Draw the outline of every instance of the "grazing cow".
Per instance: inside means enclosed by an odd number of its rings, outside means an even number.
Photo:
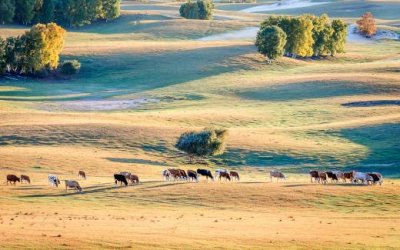
[[[211,172],[210,170],[202,169],[197,169],[197,172],[199,175],[206,176],[207,181],[209,177],[210,178],[214,181],[214,177],[213,177]]]
[[[139,184],[139,177],[136,175],[132,174],[129,176],[129,180],[132,184],[136,183],[134,184]]]
[[[376,172],[372,172],[374,173],[367,173],[368,175],[372,177],[373,181],[374,185],[375,184],[379,183],[381,186],[383,182],[383,178],[381,174]]]
[[[327,176],[327,178],[331,179],[331,182],[336,181],[334,182],[338,182],[338,178],[336,174],[332,171],[329,171],[325,172]]]
[[[230,176],[232,179],[233,181],[234,177],[237,181],[240,181],[240,178],[238,172],[234,171],[230,171]]]
[[[225,178],[225,180],[227,180],[231,181],[230,175],[228,173],[224,172],[220,172],[219,177],[218,177],[221,182],[221,178]]]
[[[187,170],[188,181],[189,180],[190,182],[190,180],[198,182],[198,176],[196,172],[197,171],[191,170]]]
[[[318,183],[328,184],[327,183],[327,176],[326,172],[318,171]]]
[[[170,177],[171,177],[175,180],[173,181],[183,178],[182,173],[179,169],[168,169],[169,174],[170,172]]]
[[[127,180],[129,180],[131,173],[129,172],[121,172],[118,174],[123,175],[124,175]]]
[[[119,181],[121,186],[122,184],[123,183],[124,183],[126,187],[128,184],[128,183],[125,176],[120,174],[114,174],[115,183],[116,185]]]
[[[286,176],[281,172],[276,170],[272,170],[274,171],[270,171],[270,181],[272,182],[274,176],[277,179],[277,183],[279,179],[281,179],[286,180]]]
[[[86,180],[86,176],[85,172],[80,170],[78,173],[78,178],[82,178],[82,179]]]
[[[313,181],[317,182],[319,180],[318,171],[316,170],[310,170],[309,172],[311,179],[311,183],[315,182]]]
[[[188,177],[185,171],[181,169],[178,169],[178,170],[180,174],[180,178],[184,180],[187,180],[188,178]]]
[[[20,178],[15,175],[11,174],[7,175],[7,186],[9,183],[12,184],[16,185],[16,182],[20,182],[21,181]]]
[[[29,184],[31,183],[29,176],[23,175],[21,175],[20,180],[21,178],[21,183],[25,182]]]
[[[74,180],[63,180],[65,181],[66,191],[67,192],[68,192],[68,188],[70,188],[74,189],[78,192],[82,192],[82,189],[78,182]]]
[[[215,178],[219,178],[219,177],[221,173],[228,173],[228,170],[224,169],[217,169],[215,172]]]
[[[344,178],[344,182],[346,182],[347,178],[348,180],[349,178],[350,182],[353,182],[354,177],[355,173],[355,171],[350,171],[352,172],[344,172],[343,174]]]
[[[49,184],[53,187],[58,187],[58,186],[60,183],[60,181],[56,175],[49,174],[48,176],[48,180]]]
[[[339,171],[333,171],[333,173],[336,177],[337,181],[341,180],[340,179],[344,182],[346,182],[346,180],[343,172]]]
[[[164,181],[169,181],[171,175],[169,171],[167,170],[163,170],[162,173]]]
[[[361,183],[366,184],[374,183],[373,182],[373,177],[372,177],[369,175],[365,173],[359,172],[355,172],[353,179],[353,182],[358,183],[358,181],[361,181]]]

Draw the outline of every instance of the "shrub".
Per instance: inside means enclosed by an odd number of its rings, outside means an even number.
[[[68,76],[70,76],[78,73],[81,67],[81,65],[79,61],[75,60],[65,60],[60,66],[60,70],[61,74]]]
[[[182,151],[188,154],[191,163],[195,156],[200,157],[210,156],[222,154],[225,149],[225,139],[227,131],[223,129],[205,129],[198,132],[193,131],[184,133],[179,137],[175,146],[178,150]]]

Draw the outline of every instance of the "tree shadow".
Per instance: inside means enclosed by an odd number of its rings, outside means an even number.
[[[231,45],[233,46],[211,47],[158,52],[160,53],[133,52],[106,54],[63,56],[61,60],[74,58],[78,60],[83,64],[80,73],[69,81],[62,81],[38,79],[30,79],[18,81],[4,81],[4,86],[24,87],[22,91],[12,91],[0,93],[5,101],[18,95],[15,101],[21,101],[25,96],[35,103],[37,97],[39,101],[94,100],[99,100],[156,89],[201,79],[207,77],[249,68],[246,62],[238,63],[228,63],[231,58],[254,52],[254,46],[250,45]],[[70,98],[66,95],[75,95]]]

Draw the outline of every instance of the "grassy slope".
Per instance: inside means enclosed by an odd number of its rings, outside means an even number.
[[[399,133],[400,106],[344,107],[343,103],[372,100],[393,100],[399,97],[399,43],[386,41],[369,44],[348,44],[346,54],[322,61],[304,61],[285,58],[269,66],[250,43],[245,41],[203,42],[192,40],[203,36],[257,24],[262,15],[242,14],[219,10],[215,21],[182,20],[176,16],[177,4],[139,4],[125,3],[123,17],[113,22],[93,25],[70,31],[62,57],[79,59],[83,64],[82,73],[70,81],[12,80],[0,79],[0,177],[10,173],[28,173],[34,180],[33,186],[13,187],[2,186],[0,225],[4,246],[18,248],[28,243],[20,240],[22,234],[34,249],[57,243],[61,249],[80,246],[105,247],[184,247],[209,248],[215,246],[230,248],[294,247],[307,248],[319,241],[329,248],[389,247],[399,245],[397,226],[398,181],[386,181],[384,187],[320,186],[303,184],[309,180],[304,175],[290,174],[290,183],[279,185],[263,183],[270,168],[279,167],[290,173],[303,173],[310,168],[339,168],[382,171],[387,176],[397,177],[399,173]],[[160,182],[160,171],[167,166],[191,168],[172,146],[182,131],[220,125],[229,129],[227,152],[211,161],[211,168],[223,165],[240,169],[243,184],[167,184]],[[124,100],[146,97],[159,100],[135,109],[104,112],[82,112],[63,110],[58,101],[89,100]],[[60,190],[51,190],[45,185],[48,172],[59,174],[63,178],[74,178],[78,169],[85,169],[91,178],[83,184],[85,192],[82,196],[66,195]],[[137,188],[115,189],[110,184],[110,176],[118,170],[128,170],[136,173],[146,182]],[[21,27],[1,26],[1,36],[14,35],[24,32]],[[400,19],[389,14],[385,20],[392,19],[388,25]],[[229,241],[215,240],[216,234],[233,240]],[[97,234],[82,233],[73,229],[78,227]],[[326,233],[317,239],[314,232]],[[159,231],[166,231],[169,235],[160,235]],[[237,16],[237,20],[226,19]]]

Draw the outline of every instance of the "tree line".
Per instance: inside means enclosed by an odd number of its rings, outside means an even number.
[[[36,24],[22,35],[15,37],[9,37],[5,40],[0,37],[0,75],[5,73],[31,75],[39,75],[56,69],[59,65],[59,55],[63,47],[66,31],[61,27],[54,23],[47,24]]]
[[[85,25],[97,20],[107,20],[117,18],[120,14],[120,0],[0,0],[0,23],[16,23],[24,25],[28,25],[40,23],[47,23],[54,22],[65,27],[75,27]]]
[[[179,11],[181,16],[188,19],[197,19],[208,20],[212,18],[212,17],[214,6],[213,2],[210,0],[198,0],[195,2],[193,2],[189,0],[189,1],[181,5]]]
[[[266,56],[271,60],[278,58],[284,55],[294,57],[301,56],[299,57],[325,56],[329,55],[333,56],[339,53],[344,53],[344,46],[346,42],[347,32],[347,25],[341,20],[336,20],[330,21],[328,15],[324,14],[318,17],[313,15],[306,14],[298,17],[272,16],[263,21],[257,35],[256,44],[259,52]]]

